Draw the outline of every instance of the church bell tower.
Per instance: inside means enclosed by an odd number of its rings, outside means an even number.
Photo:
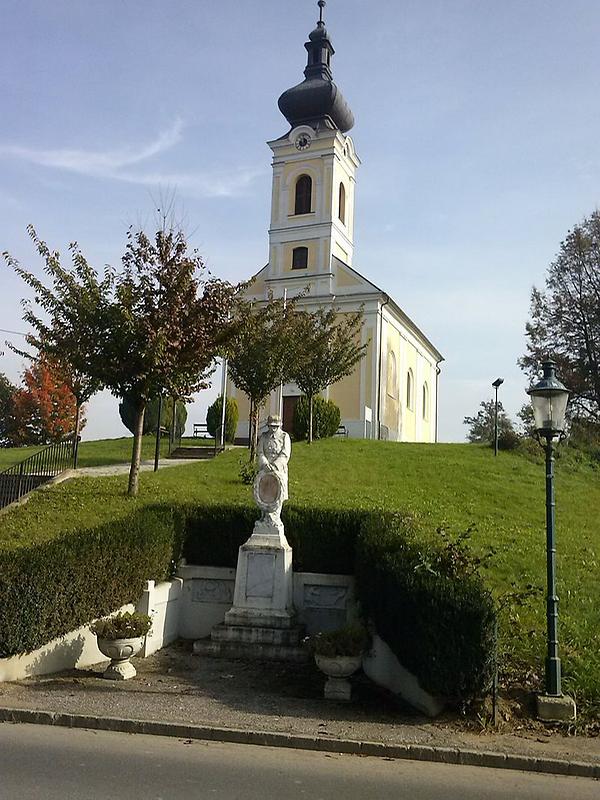
[[[282,93],[278,102],[279,108],[292,128],[285,135],[268,143],[273,152],[273,171],[271,217],[269,233],[269,266],[265,277],[268,286],[276,296],[282,294],[284,285],[294,293],[310,285],[310,296],[332,295],[334,271],[332,257],[336,257],[347,265],[352,266],[355,195],[355,172],[360,163],[351,138],[347,134],[354,124],[354,117],[341,92],[333,81],[331,63],[335,51],[323,20],[324,0],[318,0],[320,18],[305,45],[308,57],[304,81]]]

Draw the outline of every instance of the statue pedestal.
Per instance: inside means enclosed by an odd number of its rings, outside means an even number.
[[[255,525],[253,535],[239,548],[233,606],[225,616],[225,625],[289,628],[294,624],[294,614],[292,596],[292,550],[285,537],[282,524],[267,520],[259,520]]]
[[[296,622],[292,599],[293,580],[292,567],[292,550],[285,537],[282,524],[274,525],[272,520],[261,520],[256,523],[252,536],[239,548],[233,606],[226,614],[224,623],[214,627],[209,640],[200,640],[194,643],[194,653],[213,656],[288,661],[302,663],[308,661],[308,652],[301,644],[304,630]]]
[[[292,549],[286,539],[280,515],[283,502],[287,499],[287,464],[291,447],[288,434],[281,431],[279,418],[268,417],[269,432],[260,437],[258,462],[262,467],[254,479],[253,496],[262,513],[261,519],[256,522],[251,537],[239,548],[233,606],[226,614],[224,623],[213,628],[210,641],[202,640],[195,642],[193,652],[216,656],[296,661],[307,661],[307,650],[301,646],[303,630],[296,622],[293,601]]]

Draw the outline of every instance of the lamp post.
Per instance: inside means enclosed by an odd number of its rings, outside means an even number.
[[[494,456],[498,456],[498,390],[499,386],[503,384],[504,380],[503,378],[498,378],[491,384],[495,389],[495,406],[494,429]]]
[[[536,434],[545,451],[546,477],[546,560],[547,582],[547,653],[545,673],[546,693],[538,697],[538,717],[548,720],[565,720],[575,718],[575,704],[573,699],[562,694],[561,685],[561,664],[558,652],[558,598],[556,592],[556,549],[555,526],[554,465],[554,446],[563,436],[565,424],[565,416],[569,391],[557,378],[555,372],[556,364],[550,360],[542,364],[544,377],[528,390],[533,408]]]

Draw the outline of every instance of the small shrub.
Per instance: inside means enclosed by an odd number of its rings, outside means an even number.
[[[90,631],[101,639],[114,640],[143,637],[150,631],[152,623],[150,616],[134,612],[122,612],[107,618],[98,620],[90,626]]]
[[[255,461],[248,459],[241,459],[240,464],[239,475],[242,482],[247,485],[252,485],[257,474],[258,474],[258,470]]]
[[[321,439],[334,436],[340,424],[341,416],[339,407],[332,400],[326,400],[320,396],[316,396],[313,400],[313,439]],[[296,405],[294,413],[294,434],[296,439],[308,439],[309,415],[309,406],[307,398],[302,396]]]
[[[500,432],[498,436],[498,449],[504,451],[516,450],[519,446],[521,438],[517,432],[513,429],[505,429]],[[493,441],[491,445],[493,448]]]
[[[227,397],[225,411],[225,441],[229,443],[234,443],[239,416],[237,401],[233,398]],[[216,438],[219,429],[221,425],[222,415],[222,396],[219,396],[212,405],[208,407],[206,418],[207,430],[211,437]]]
[[[369,633],[363,624],[359,622],[355,622],[344,627],[330,632],[321,632],[307,638],[307,645],[313,654],[327,657],[346,656],[359,656],[370,648],[371,641]]]

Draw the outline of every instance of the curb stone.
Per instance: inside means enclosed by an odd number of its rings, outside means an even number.
[[[549,774],[589,778],[600,780],[600,765],[556,759],[454,748],[409,744],[387,744],[379,742],[359,741],[282,733],[202,726],[177,723],[91,716],[25,709],[0,708],[0,722],[33,724],[152,735],[220,742],[255,745],[388,758],[506,769]]]

